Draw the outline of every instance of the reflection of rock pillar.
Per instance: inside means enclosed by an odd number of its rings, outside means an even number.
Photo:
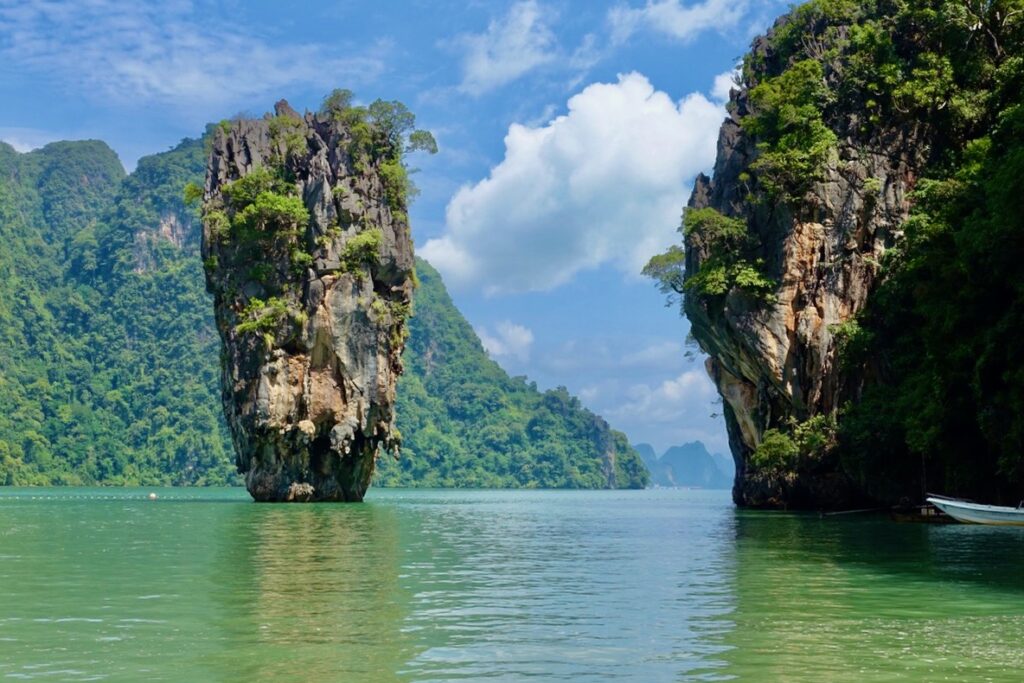
[[[259,644],[248,648],[245,659],[226,655],[238,680],[262,681],[297,680],[315,683],[349,680],[398,681],[397,673],[415,654],[411,639],[401,628],[408,615],[410,598],[400,581],[402,570],[399,519],[395,509],[370,503],[360,506],[271,507],[241,506],[217,573],[225,587],[216,611],[218,621],[229,635],[225,640]]]

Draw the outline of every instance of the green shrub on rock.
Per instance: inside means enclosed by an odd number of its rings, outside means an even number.
[[[379,228],[372,228],[357,234],[346,242],[341,258],[344,270],[351,272],[367,266],[373,266],[379,262],[381,245],[383,237]]]

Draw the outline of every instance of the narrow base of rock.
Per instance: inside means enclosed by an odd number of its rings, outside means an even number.
[[[372,476],[372,468],[363,466],[354,458],[346,458],[340,463],[341,469],[338,473],[316,474],[307,471],[298,473],[289,471],[285,467],[266,469],[252,469],[245,473],[246,487],[256,502],[362,502]]]

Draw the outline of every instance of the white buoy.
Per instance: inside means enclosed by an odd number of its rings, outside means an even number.
[[[154,492],[150,492],[148,496],[149,499],[152,500],[156,500],[157,498],[157,494]]]

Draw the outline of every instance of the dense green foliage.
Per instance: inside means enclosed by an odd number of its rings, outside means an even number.
[[[266,301],[253,297],[239,315],[241,322],[234,328],[239,334],[270,334],[277,330],[285,320],[304,314],[291,310],[285,301],[277,297],[271,297]]]
[[[409,176],[416,170],[407,168],[404,160],[409,153],[421,151],[436,155],[438,148],[436,140],[429,131],[415,128],[415,116],[402,102],[377,99],[366,107],[353,105],[353,92],[337,88],[325,97],[321,106],[320,113],[343,123],[350,134],[349,152],[356,161],[357,169],[375,162],[384,185],[388,203],[392,211],[404,212],[410,200],[419,192]]]
[[[836,424],[833,418],[823,415],[817,415],[804,422],[790,421],[784,429],[770,429],[765,432],[761,442],[751,457],[751,462],[758,471],[774,476],[781,476],[785,473],[812,469],[834,455],[836,443]]]
[[[296,275],[304,274],[313,257],[304,237],[310,214],[305,204],[297,194],[296,185],[288,180],[290,172],[285,156],[278,159],[273,167],[259,167],[223,188],[221,197],[212,198],[202,204],[202,216],[209,229],[212,254],[205,263],[208,273],[217,272],[225,256],[238,263],[252,264],[240,270],[241,280],[230,285],[237,291],[245,280],[255,280],[273,295],[271,299],[284,309],[288,303],[287,296]],[[296,317],[298,310],[273,317],[262,316],[259,322],[250,320],[252,309],[240,315],[239,330],[252,332],[258,330],[273,340],[275,328],[269,321],[282,321]],[[185,184],[184,195],[186,203],[200,196],[195,183]],[[264,302],[257,300],[246,308],[261,307]],[[275,263],[289,264],[288,268],[276,268]]]
[[[684,288],[706,298],[722,296],[735,289],[759,298],[768,299],[776,284],[761,273],[764,264],[750,256],[755,246],[743,220],[724,216],[712,208],[698,209],[687,209],[684,214],[682,230],[684,236],[694,242],[699,242],[708,253],[699,270],[686,280]]]
[[[383,459],[378,463],[377,484],[389,486],[532,487],[603,488],[613,484],[620,488],[645,486],[649,477],[641,460],[622,434],[611,430],[602,419],[583,408],[564,388],[541,393],[523,378],[510,378],[485,352],[476,334],[452,303],[437,272],[421,259],[416,266],[422,284],[417,292],[408,348],[404,357],[406,370],[398,385],[398,425],[403,435],[403,453],[398,461]],[[614,453],[614,467],[604,456]]]
[[[206,166],[203,142],[189,139],[171,151],[142,159],[135,172],[126,178],[114,154],[103,143],[60,143],[23,156],[0,143],[0,355],[0,484],[216,484],[237,481],[219,397],[219,344],[199,258],[198,188]],[[643,486],[647,473],[624,439],[562,390],[542,394],[521,379],[512,379],[487,357],[473,331],[451,303],[436,272],[420,262],[424,285],[418,294],[399,397],[399,423],[407,445],[399,462],[382,459],[380,482],[387,485],[606,487],[603,454],[616,452],[615,480],[618,486]],[[280,300],[269,297],[240,312],[242,331],[263,335],[290,314]],[[273,175],[257,173],[231,187],[243,211],[268,193],[280,195]],[[382,235],[371,229],[349,241],[346,259],[354,269],[376,260]],[[237,214],[223,213],[226,240]],[[385,305],[381,315],[408,315]]]
[[[771,75],[751,90],[751,100],[763,111],[743,124],[761,136],[762,150],[771,153],[787,147],[786,127],[764,127],[760,121],[772,116],[784,120],[793,109],[811,105],[821,113],[796,114],[791,126],[817,127],[819,120],[840,121],[835,132],[867,145],[888,131],[911,131],[924,146],[925,170],[912,197],[914,208],[902,241],[885,257],[882,283],[862,317],[836,330],[845,369],[871,377],[861,397],[841,411],[839,441],[844,467],[871,494],[882,498],[929,489],[1014,500],[1024,479],[1024,308],[1024,223],[1019,203],[1024,175],[1024,0],[816,0],[797,9],[785,25],[771,36],[765,63],[749,62],[748,74],[764,69]],[[828,135],[807,132],[796,147],[817,165]]]
[[[372,228],[356,235],[346,242],[341,258],[343,269],[351,271],[368,264],[373,265],[377,264],[380,258],[380,249],[383,237],[380,229]]]
[[[0,356],[0,483],[222,483],[233,480],[229,442],[222,424],[216,386],[218,345],[208,301],[202,291],[194,215],[182,205],[181,186],[200,175],[204,164],[202,143],[190,140],[171,152],[143,159],[127,180],[115,155],[102,143],[59,143],[22,156],[0,144],[0,270],[0,336],[4,352]]]
[[[836,134],[824,123],[823,111],[833,95],[824,80],[824,68],[820,61],[809,58],[793,64],[777,77],[768,79],[751,88],[749,96],[753,113],[742,119],[743,128],[759,140],[759,156],[750,167],[760,178],[768,196],[776,198],[789,197],[795,202],[805,194],[813,181],[820,179],[820,172],[834,150],[837,140]]]
[[[666,295],[666,306],[672,306],[676,304],[679,296],[685,293],[685,251],[680,245],[672,245],[664,253],[653,256],[643,268],[642,274],[655,280],[661,293]]]
[[[968,142],[947,167],[936,169],[935,179],[920,182],[913,216],[906,226],[906,242],[886,260],[888,277],[851,338],[848,364],[868,361],[879,364],[886,381],[869,387],[860,403],[847,408],[842,431],[850,465],[862,478],[866,470],[923,478],[923,488],[942,488],[975,496],[1002,491],[1011,503],[1024,482],[1024,215],[1019,205],[1024,190],[1024,100],[1002,109],[990,135]]]
[[[765,49],[752,51],[744,63],[744,78],[749,88],[751,111],[740,118],[745,129],[757,136],[761,158],[752,165],[765,185],[786,185],[791,191],[806,188],[806,179],[814,178],[838,136],[866,142],[876,132],[898,130],[901,126],[932,133],[931,161],[948,171],[969,142],[988,134],[1021,87],[1020,44],[1024,22],[1021,0],[812,0],[795,9],[770,35]]]
[[[712,208],[686,208],[679,231],[685,236],[688,242],[705,252],[698,270],[687,277],[685,271],[685,251],[677,245],[672,245],[665,253],[653,256],[643,270],[644,275],[656,281],[661,292],[667,295],[669,306],[675,302],[677,296],[687,294],[698,297],[706,301],[720,304],[723,297],[731,292],[741,293],[760,301],[771,301],[776,283],[763,273],[764,264],[756,255],[757,244],[743,220],[725,216]]]

